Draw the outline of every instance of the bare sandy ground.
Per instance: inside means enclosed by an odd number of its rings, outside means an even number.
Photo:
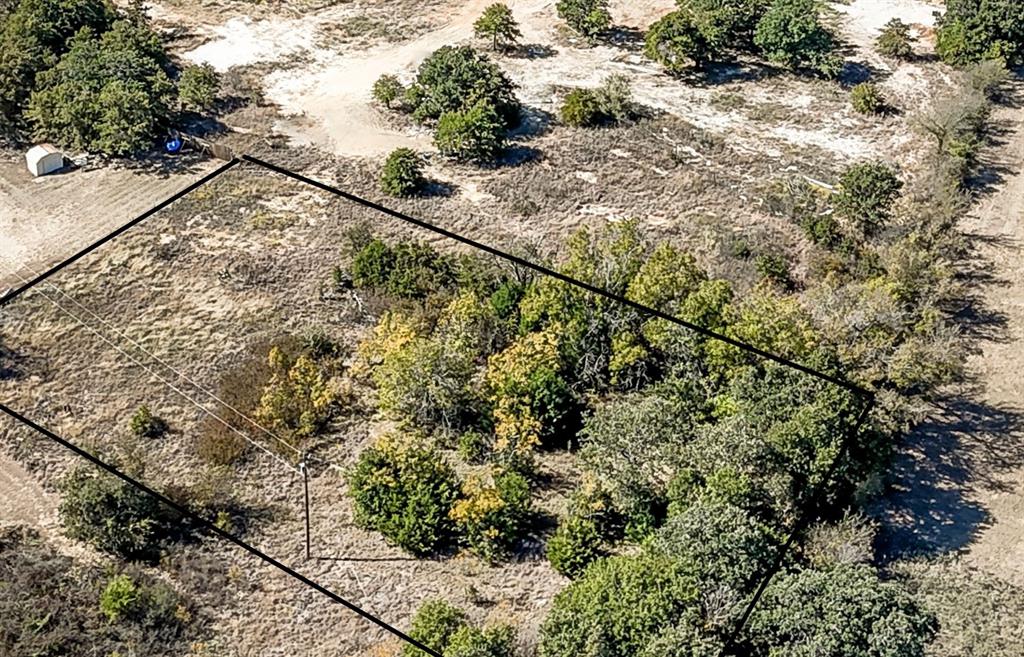
[[[472,40],[472,24],[489,2],[485,0],[455,3],[441,25],[405,43],[378,45],[365,50],[323,48],[322,32],[344,7],[300,18],[256,21],[237,19],[207,31],[210,41],[184,55],[190,60],[208,62],[221,70],[256,62],[281,64],[281,68],[265,78],[267,98],[278,105],[286,117],[274,127],[299,143],[315,143],[344,156],[378,156],[400,146],[431,150],[429,134],[423,129],[395,129],[383,112],[371,104],[372,83],[385,72],[410,80],[424,57],[441,46]],[[632,46],[588,45],[567,40],[552,0],[514,0],[508,3],[521,25],[524,45],[552,46],[554,51],[537,58],[499,57],[500,63],[519,87],[518,94],[529,109],[553,115],[559,105],[555,87],[594,86],[611,73],[629,74],[636,99],[653,109],[679,115],[698,127],[723,134],[740,147],[774,150],[787,147],[815,146],[844,159],[886,155],[898,146],[879,136],[850,135],[851,116],[822,117],[810,125],[760,126],[742,114],[713,106],[714,86],[696,86],[669,77]],[[895,16],[915,25],[922,35],[930,30],[935,5],[919,0],[855,0],[848,5],[836,4],[837,11],[848,14],[842,22],[843,36],[857,47],[858,56],[884,72],[891,68],[871,52],[870,45],[884,23]],[[671,0],[620,1],[611,3],[615,24],[627,30],[641,30],[676,6]],[[920,66],[904,63],[882,84],[902,98],[926,97],[928,89]],[[743,93],[750,101],[801,105],[802,93],[793,98],[780,97],[778,84],[747,82]]]

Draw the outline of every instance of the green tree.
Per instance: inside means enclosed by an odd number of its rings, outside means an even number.
[[[496,159],[505,148],[507,143],[506,128],[497,110],[489,102],[481,100],[468,109],[448,112],[442,115],[439,119],[434,139],[435,145],[442,155],[461,160],[486,161]]]
[[[841,68],[841,61],[835,53],[837,44],[834,36],[821,24],[817,0],[773,0],[772,5],[759,21],[756,28],[754,42],[769,61],[792,69],[810,67],[829,77],[837,76]]]
[[[183,107],[197,111],[209,111],[214,107],[220,87],[220,76],[210,64],[205,64],[188,66],[182,71],[178,84],[178,91],[179,99]]]
[[[659,63],[672,73],[680,73],[686,70],[691,63],[697,70],[702,68],[715,56],[715,51],[698,27],[690,13],[683,11],[675,11],[663,17],[650,27],[645,38],[645,53],[647,57]]]
[[[383,74],[375,82],[372,88],[372,95],[375,100],[390,109],[395,101],[400,99],[406,93],[406,89],[397,76],[390,74]]]
[[[357,522],[364,527],[378,531],[395,544],[415,554],[424,555],[434,552],[451,539],[453,531],[450,513],[459,493],[459,484],[456,474],[437,450],[421,437],[394,435],[385,435],[361,454],[349,478],[349,494],[353,499]]]
[[[409,635],[413,638],[430,648],[443,654],[447,649],[453,635],[468,624],[468,618],[464,611],[443,600],[436,599],[426,601],[419,606],[413,618]],[[427,653],[410,644],[404,644],[402,648],[403,657],[427,657]]]
[[[118,21],[99,38],[83,27],[69,42],[69,49],[54,67],[40,74],[36,80],[37,89],[30,97],[26,114],[38,137],[58,142],[68,147],[94,150],[111,155],[128,155],[149,147],[158,126],[168,118],[174,87],[164,70],[167,60],[158,36],[141,21],[124,19]]]
[[[157,501],[127,483],[108,475],[100,475],[80,467],[72,472],[60,483],[63,496],[59,509],[61,521],[69,538],[89,542],[98,549],[127,558],[148,558],[153,557],[166,530],[165,517]]]
[[[887,22],[876,41],[876,48],[883,56],[900,61],[910,60],[914,55],[913,46],[914,39],[910,32],[910,26],[898,18],[894,18]]]
[[[936,25],[936,51],[943,60],[952,65],[962,66],[990,59],[1002,59],[1009,67],[1024,63],[1024,13],[1016,0],[947,0],[945,12],[938,17]]]
[[[105,0],[21,0],[10,5],[10,12],[5,16],[0,15],[0,116],[5,117],[4,126],[13,126],[19,123],[30,94],[36,87],[36,76],[52,67],[70,47],[69,40],[84,27],[95,34],[101,34],[109,29],[117,15],[114,6]]]
[[[927,645],[936,633],[937,625],[933,616],[920,608],[899,583],[881,581],[872,566],[863,565],[842,565],[826,571],[800,570],[781,574],[772,579],[750,618],[749,633],[758,654],[770,655],[783,654],[800,657],[876,657],[880,655],[906,657],[923,657]]]
[[[893,205],[898,198],[903,186],[895,169],[884,163],[869,162],[852,165],[842,174],[836,201],[837,211],[851,222],[863,234],[870,236],[886,225],[891,216]]]
[[[416,80],[406,92],[406,101],[417,121],[438,120],[446,113],[457,112],[468,112],[481,105],[490,105],[488,112],[496,113],[503,127],[512,128],[519,124],[520,104],[514,93],[515,86],[500,68],[484,55],[467,46],[444,46],[433,53],[423,61],[418,70]]]
[[[389,154],[384,164],[381,176],[381,189],[390,196],[403,197],[414,196],[423,190],[427,184],[423,174],[423,158],[415,151],[408,148],[398,148]]]
[[[574,30],[584,36],[591,38],[596,37],[608,30],[611,25],[611,16],[608,10],[608,0],[558,0],[556,7],[557,14]]]
[[[704,39],[710,49],[719,53],[729,50],[745,50],[752,47],[754,32],[758,21],[770,4],[770,0],[678,0],[680,11],[687,14]]]
[[[506,50],[511,46],[515,44],[522,34],[510,8],[502,3],[496,3],[488,6],[474,24],[474,33],[477,38],[486,38],[491,40],[493,50]]]
[[[747,512],[731,504],[710,500],[698,500],[672,517],[652,536],[651,547],[657,553],[696,564],[700,578],[708,588],[727,586],[738,592],[747,592],[750,586],[756,583],[776,552],[769,529]]]

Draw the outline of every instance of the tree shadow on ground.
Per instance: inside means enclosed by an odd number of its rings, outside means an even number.
[[[935,413],[906,436],[890,472],[890,490],[874,513],[883,521],[877,542],[877,553],[883,564],[910,556],[928,556],[960,550],[971,544],[990,523],[990,515],[983,505],[971,498],[979,486],[992,491],[1006,488],[1001,475],[1024,465],[1024,409],[997,407],[976,401],[978,389],[966,393],[948,397],[937,401]]]
[[[605,33],[602,41],[608,45],[631,52],[639,52],[644,49],[646,33],[642,30],[633,27],[625,26],[614,26]]]
[[[547,44],[532,43],[530,44],[519,44],[503,53],[507,57],[517,59],[525,59],[530,60],[550,58],[558,54],[558,50]]]

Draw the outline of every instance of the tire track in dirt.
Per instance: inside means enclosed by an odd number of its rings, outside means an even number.
[[[885,560],[958,552],[964,562],[1015,584],[1024,585],[1024,258],[1024,115],[1019,108],[1002,107],[991,117],[1000,143],[989,150],[987,166],[995,176],[990,190],[959,225],[972,247],[966,274],[968,305],[961,314],[963,328],[973,352],[965,363],[966,381],[939,401],[937,410],[908,436],[890,472],[890,491],[874,511],[883,521],[881,552]],[[1016,82],[1018,96],[1024,85]]]

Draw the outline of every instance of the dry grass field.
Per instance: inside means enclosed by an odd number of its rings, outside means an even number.
[[[696,79],[675,79],[644,58],[634,34],[675,6],[668,0],[611,3],[621,42],[589,46],[560,28],[551,0],[510,1],[530,54],[494,56],[516,84],[530,120],[514,137],[511,156],[495,167],[456,164],[437,155],[428,132],[373,104],[369,88],[383,72],[411,79],[420,60],[441,45],[472,42],[472,23],[489,2],[401,1],[263,3],[161,0],[148,10],[181,60],[211,63],[237,91],[259,99],[221,114],[217,141],[488,244],[550,261],[577,228],[636,218],[643,233],[685,248],[708,272],[744,294],[757,284],[756,255],[782,255],[789,263],[797,295],[815,268],[813,244],[776,206],[779,185],[795,179],[830,188],[849,163],[881,158],[913,176],[929,145],[912,127],[912,114],[955,83],[948,69],[932,57],[933,4],[922,0],[855,0],[830,4],[829,18],[845,42],[849,79],[839,83],[784,74],[749,60]],[[162,490],[209,486],[229,491],[241,513],[245,539],[388,622],[405,629],[421,601],[442,597],[466,609],[474,620],[511,622],[525,651],[536,649],[538,627],[567,581],[543,557],[543,544],[581,477],[570,453],[546,454],[533,500],[541,514],[512,560],[493,565],[465,552],[418,560],[356,525],[344,478],[360,452],[393,424],[374,412],[372,391],[360,386],[318,441],[311,460],[313,558],[305,561],[301,478],[266,434],[230,474],[217,471],[197,456],[197,439],[212,416],[227,412],[215,397],[225,375],[285,336],[327,335],[342,348],[345,376],[381,310],[379,301],[335,286],[331,279],[351,230],[363,224],[386,238],[423,240],[446,254],[463,252],[447,241],[249,164],[241,164],[0,309],[0,334],[13,356],[13,376],[0,376],[0,400],[69,439],[134,465],[142,479]],[[1024,453],[1019,356],[1024,325],[1024,274],[1019,263],[1024,224],[1022,111],[1016,106],[998,110],[999,137],[983,156],[994,177],[960,228],[972,243],[975,269],[964,274],[963,338],[972,347],[965,383],[947,392],[908,438],[872,511],[882,524],[879,558],[895,570],[908,567],[924,589],[952,573],[972,581],[974,571],[1007,586],[1024,588]],[[206,540],[181,546],[165,562],[147,569],[193,594],[207,612],[212,640],[192,646],[192,657],[397,656],[401,645],[386,633],[226,544]],[[197,156],[131,166],[96,166],[32,180],[14,151],[0,158],[0,290],[18,286],[223,163]],[[5,418],[0,420],[0,523],[35,524],[62,553],[101,564],[103,558],[59,535],[57,482],[78,463],[74,457]],[[567,88],[596,85],[610,73],[626,73],[647,119],[628,125],[585,131],[560,125],[554,117]],[[424,150],[434,195],[408,199],[385,198],[378,185],[383,156],[401,145]],[[901,16],[920,37],[917,59],[896,66],[873,53],[872,42],[883,23]],[[867,71],[878,82],[894,111],[866,118],[850,109],[849,86]],[[171,426],[167,436],[141,444],[130,438],[126,419],[144,404]],[[1007,618],[1006,636],[1024,639],[1024,620]],[[908,559],[938,555],[953,559],[907,566]],[[970,645],[934,655],[971,654]],[[945,645],[960,646],[951,628]]]

